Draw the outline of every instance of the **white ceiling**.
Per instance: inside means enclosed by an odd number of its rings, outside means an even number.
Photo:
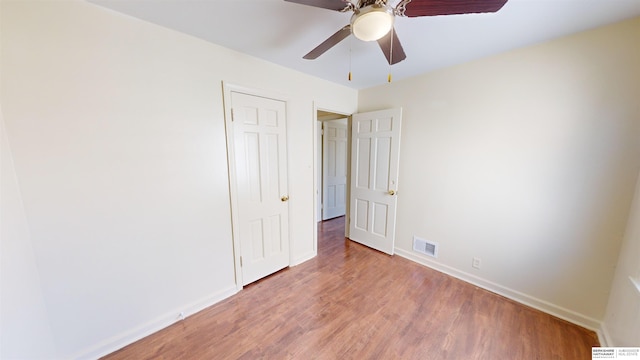
[[[387,74],[391,71],[394,81],[426,72],[604,25],[640,15],[640,0],[510,0],[498,13],[409,18],[396,17],[396,30],[407,55],[406,60],[390,68],[376,42],[361,42],[351,36],[315,60],[305,60],[301,57],[349,22],[350,14],[286,2],[282,0],[88,0],[93,3],[169,28],[198,37],[213,43],[337,83],[357,89],[383,84],[387,81]],[[347,81],[350,68],[353,74],[353,81]],[[399,1],[391,0],[394,5]]]

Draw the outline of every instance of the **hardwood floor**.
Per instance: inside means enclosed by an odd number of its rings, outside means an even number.
[[[541,359],[591,359],[591,346],[599,346],[595,333],[525,306],[397,256],[389,256],[344,239],[344,218],[321,222],[317,257],[301,265],[279,272],[246,287],[239,293],[186,319],[103,358],[106,359],[420,359]]]

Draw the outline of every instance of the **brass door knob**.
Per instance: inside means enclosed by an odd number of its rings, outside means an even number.
[[[281,197],[281,201],[284,202],[288,201],[289,199],[290,198],[286,195],[284,195]]]
[[[396,195],[396,191],[392,190],[390,190],[389,189],[388,194],[392,196]]]

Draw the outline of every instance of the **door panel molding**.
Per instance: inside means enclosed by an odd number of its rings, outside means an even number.
[[[240,210],[242,201],[238,187],[239,176],[245,176],[248,168],[250,172],[252,167],[239,169],[236,160],[236,143],[240,140],[244,145],[244,155],[253,151],[259,151],[259,142],[251,141],[256,136],[243,136],[235,133],[234,126],[233,93],[280,102],[284,104],[284,144],[287,149],[289,144],[286,131],[288,99],[283,95],[222,82],[227,154],[227,162],[229,174],[229,187],[235,279],[237,290],[241,290],[248,281],[253,281],[255,276],[246,276],[243,272],[242,262],[248,261],[253,254],[242,254],[241,234],[252,234],[259,230],[264,238],[269,238],[259,245],[270,244],[268,248],[260,250],[264,254],[275,249],[286,248],[287,253],[284,267],[289,266],[291,261],[290,227],[287,214],[286,219],[277,219],[280,224],[284,223],[284,227],[274,226],[274,219],[279,215],[273,214],[260,220],[255,220],[250,224],[241,225],[241,216],[254,212],[255,209],[247,209],[242,214]],[[264,183],[260,189],[258,185],[252,187],[250,197],[257,198],[268,195],[273,197],[272,192],[283,193],[277,194],[278,204],[281,196],[288,195],[289,174],[286,168],[276,175],[284,179],[285,189],[279,189],[277,184],[267,178],[269,174],[262,173],[253,175],[261,178]],[[277,136],[271,133],[264,139],[262,147],[264,153],[253,159],[259,161],[274,161],[276,155],[277,151],[268,151],[275,146],[274,140]],[[267,116],[262,126],[267,127],[276,125],[277,118]],[[285,243],[267,241],[282,234],[285,238]],[[270,206],[286,206],[288,212],[289,204],[288,199],[279,204]],[[285,150],[284,157],[285,163],[289,163],[289,153]],[[255,126],[251,120],[247,120],[247,126]],[[261,249],[257,245],[254,249]]]
[[[352,119],[351,156],[350,213],[349,238],[354,241],[361,243],[377,250],[393,255],[394,250],[396,214],[398,186],[399,156],[402,112],[400,108],[354,114]]]

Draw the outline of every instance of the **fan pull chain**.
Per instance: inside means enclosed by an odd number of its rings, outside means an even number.
[[[391,38],[390,41],[390,51],[389,64],[388,83],[392,83],[391,65],[393,62],[393,48],[394,32],[394,28],[392,25],[390,33]]]
[[[349,43],[349,67],[348,80],[351,81],[352,81],[352,43],[353,41],[351,37],[350,36]]]

